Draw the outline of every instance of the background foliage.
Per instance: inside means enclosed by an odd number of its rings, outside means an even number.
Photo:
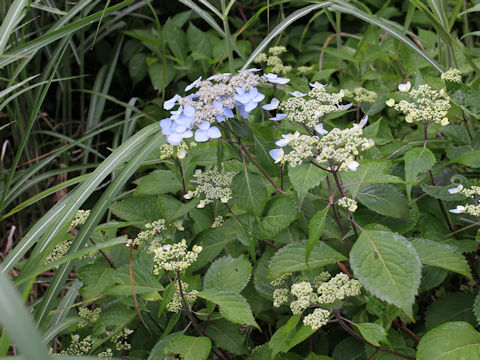
[[[48,349],[65,350],[72,341],[71,334],[92,335],[96,341],[86,355],[97,357],[125,326],[136,331],[128,338],[132,349],[114,354],[151,360],[177,355],[183,358],[249,358],[382,359],[397,358],[393,352],[420,359],[479,358],[478,217],[449,214],[465,197],[449,194],[452,182],[478,186],[479,153],[478,10],[477,1],[260,1],[113,1],[83,0],[79,2],[10,0],[0,3],[0,104],[1,130],[0,177],[1,254],[0,297],[1,323],[0,356],[20,355],[26,358],[49,358]],[[285,91],[309,91],[308,82],[327,82],[332,90],[364,88],[378,92],[375,103],[355,104],[355,110],[325,119],[326,126],[343,128],[369,114],[369,125],[363,131],[377,145],[363,154],[358,171],[342,173],[342,180],[359,205],[353,218],[365,231],[356,235],[347,211],[330,209],[326,173],[310,164],[288,169],[275,164],[268,154],[281,134],[290,129],[274,126],[259,109],[247,122],[231,121],[237,139],[252,156],[242,159],[243,151],[222,141],[210,141],[189,149],[184,160],[161,159],[160,146],[166,142],[157,121],[169,116],[162,104],[198,77],[253,67],[253,59],[273,45],[287,46],[282,61],[295,69]],[[321,270],[349,272],[363,284],[362,294],[342,304],[342,313],[352,324],[332,323],[315,332],[286,309],[272,307],[273,279],[289,271],[307,277]],[[197,260],[181,278],[200,293],[192,309],[198,332],[188,311],[174,314],[165,309],[176,291],[166,275],[153,276],[151,254],[123,246],[127,238],[134,238],[145,224],[163,218],[170,222],[182,219],[187,242],[204,247]],[[453,65],[464,73],[463,84],[445,84],[452,101],[448,127],[429,126],[428,147],[424,148],[424,126],[409,124],[384,102],[398,95],[397,85],[410,80],[415,87],[426,82],[438,90],[445,85],[438,76]],[[219,202],[203,210],[183,199],[184,186],[193,189],[192,177],[196,168],[208,169],[221,163],[237,173],[232,183],[232,212]],[[81,329],[77,311],[83,305],[103,309],[98,320]],[[68,254],[58,261],[46,265],[44,261],[57,243],[71,241]],[[77,231],[68,228],[78,209],[92,209],[89,217]],[[216,215],[226,218],[223,227],[210,228]],[[262,89],[270,98],[276,89]]]

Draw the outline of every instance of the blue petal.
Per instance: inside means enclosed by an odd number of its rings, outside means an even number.
[[[266,110],[273,110],[277,109],[280,103],[280,101],[278,99],[274,98],[272,98],[271,102],[268,104],[262,106],[263,109]]]
[[[217,127],[213,126],[214,127],[210,127],[207,132],[208,132],[208,136],[211,138],[217,138],[221,137],[221,133],[219,129]]]
[[[206,131],[198,129],[198,130],[195,131],[195,137],[194,137],[196,142],[205,142],[209,140],[208,131]]]
[[[165,101],[163,106],[165,110],[169,110],[173,108],[176,104],[177,100],[181,97],[177,94],[175,96],[170,99],[166,101]]]

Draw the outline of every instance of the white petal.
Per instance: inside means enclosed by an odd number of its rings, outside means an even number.
[[[353,160],[347,163],[346,164],[347,167],[352,171],[356,171],[359,165],[359,163],[357,161]]]
[[[318,134],[323,135],[327,134],[329,132],[323,128],[323,123],[319,123],[321,124],[317,124],[314,128],[314,129]]]
[[[398,90],[402,92],[407,92],[411,89],[411,85],[410,81],[406,81],[408,82],[405,84],[399,84],[398,86]]]
[[[284,153],[283,149],[273,149],[269,151],[270,156],[275,160],[275,163],[277,163],[281,161],[283,159]]]
[[[279,121],[284,119],[285,117],[286,119],[287,114],[276,114],[276,116],[268,119],[271,119],[269,120],[275,121]]]
[[[303,93],[299,91],[293,91],[295,92],[290,92],[288,93],[295,97],[303,97],[307,95],[308,94]]]
[[[271,102],[268,104],[262,106],[263,109],[266,110],[273,110],[277,109],[280,103],[280,101],[278,99],[274,98],[272,98]]]
[[[360,121],[359,126],[362,128],[367,124],[368,120],[368,115],[364,115],[366,116]]]
[[[463,206],[459,205],[455,208],[457,209],[448,210],[452,213],[454,213],[458,214],[462,213],[466,211],[466,208]]]
[[[337,107],[341,110],[347,110],[352,107],[353,103],[348,103],[350,104],[340,105]]]

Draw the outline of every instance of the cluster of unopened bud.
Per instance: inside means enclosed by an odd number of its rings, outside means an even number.
[[[355,212],[358,207],[357,202],[353,199],[345,197],[344,197],[340,199],[339,199],[337,203],[340,206],[347,209],[351,212]]]
[[[314,331],[318,330],[318,329],[327,324],[330,317],[330,311],[325,309],[316,308],[312,313],[304,317],[303,321],[304,325],[310,326]]]
[[[327,282],[322,283],[317,289],[318,296],[317,300],[319,303],[328,304],[333,302],[337,300],[342,300],[347,297],[360,295],[361,290],[361,286],[359,281],[354,279],[350,279],[347,275],[343,273],[339,273],[334,277]]]
[[[273,301],[274,299],[273,306],[277,308],[284,304],[288,303],[289,301],[289,293],[288,289],[284,288],[279,288],[281,289],[275,289],[273,293]]]
[[[345,97],[353,99],[355,103],[371,103],[375,102],[378,97],[377,93],[373,91],[368,90],[362,87],[358,87],[353,90],[354,91],[349,90],[345,90]]]
[[[285,74],[291,72],[292,66],[284,65],[280,57],[280,55],[286,52],[286,48],[283,46],[274,46],[268,49],[268,56],[266,53],[262,53],[255,58],[254,62],[259,63],[264,63],[271,69],[270,72],[277,74]]]
[[[343,130],[336,128],[333,129],[327,134],[320,139],[316,145],[316,149],[318,153],[314,160],[318,163],[330,164],[329,165],[337,170],[347,170],[356,171],[359,163],[353,158],[361,152],[367,150],[375,145],[374,140],[363,137],[363,123],[359,124],[354,124],[352,128],[347,128]]]
[[[162,270],[171,271],[181,271],[189,267],[197,259],[198,255],[202,250],[202,246],[194,245],[191,252],[187,250],[187,244],[185,238],[178,243],[172,245],[168,244],[161,245],[159,244],[152,244],[149,249],[150,252],[154,254],[154,267],[153,274],[158,275]]]
[[[223,225],[224,221],[224,218],[222,216],[218,216],[216,217],[215,217],[214,221],[210,226],[211,228],[215,228],[220,226]]]
[[[298,73],[304,74],[309,73],[314,71],[314,66],[299,66],[297,69]]]
[[[298,298],[290,303],[290,308],[293,314],[300,314],[306,309],[311,306],[312,303],[316,302],[316,295],[314,294],[312,286],[309,282],[303,281],[303,282],[292,284],[290,291],[291,295]]]
[[[139,232],[133,241],[133,245],[138,246],[142,245],[146,243],[156,236],[161,235],[162,231],[167,230],[166,222],[163,218],[158,220],[153,222],[154,223],[149,223],[145,224],[146,230]]]
[[[120,351],[125,350],[130,350],[131,346],[129,342],[128,344],[128,336],[134,332],[134,331],[125,327],[124,329],[117,334],[114,341],[116,350]]]
[[[325,89],[326,85],[318,83],[313,84],[310,84],[312,88],[307,94],[296,92],[292,93],[293,96],[280,104],[280,109],[286,113],[286,119],[290,121],[301,123],[311,128],[313,128],[321,122],[320,119],[329,114],[338,111],[347,109],[352,105],[339,105],[344,96],[344,91],[342,90],[338,93],[328,93]]]
[[[176,291],[171,301],[167,304],[166,309],[171,312],[178,313],[182,308],[183,304],[182,299],[178,282],[177,282],[175,286],[176,287]],[[197,297],[198,291],[194,290],[187,292],[189,285],[182,281],[182,290],[184,297],[185,301],[189,306],[194,303]]]
[[[70,239],[69,240],[65,240],[58,243],[47,256],[44,261],[44,264],[49,264],[55,261],[59,260],[65,256],[74,240]]]
[[[274,286],[280,286],[284,284],[285,284],[286,280],[293,274],[291,273],[286,273],[271,281],[271,284]]]
[[[197,186],[194,191],[189,191],[184,196],[184,198],[189,199],[196,197],[202,198],[196,208],[202,208],[216,200],[219,200],[223,203],[227,203],[232,197],[232,191],[230,187],[235,173],[223,170],[224,169],[219,170],[215,167],[204,172],[198,169],[194,175]]]
[[[448,125],[450,120],[446,117],[449,109],[450,109],[450,104],[448,96],[443,88],[439,91],[432,89],[429,85],[425,84],[424,85],[420,85],[418,89],[412,89],[408,91],[409,96],[411,97],[412,101],[401,100],[399,103],[395,103],[394,99],[387,100],[386,104],[398,111],[405,114],[405,121],[409,123],[420,122],[426,124],[437,123],[443,126]]]
[[[92,346],[93,340],[91,334],[81,340],[80,337],[78,334],[72,334],[71,337],[71,343],[69,347],[65,350],[61,350],[60,354],[65,355],[83,355],[89,353],[92,348]]]
[[[111,359],[113,357],[113,353],[111,348],[107,348],[105,351],[98,354],[98,358]]]
[[[449,70],[441,74],[441,79],[445,81],[448,81],[456,83],[461,83],[462,81],[462,75],[461,71],[456,68],[451,67]]]
[[[90,210],[78,210],[76,213],[76,214],[70,225],[70,228],[72,228],[76,227],[85,223],[87,219],[90,214]]]
[[[480,186],[471,186],[470,188],[466,188],[460,184],[456,187],[448,190],[450,194],[460,193],[474,200],[474,204],[458,205],[455,209],[451,209],[450,212],[458,214],[462,213],[466,213],[475,216],[480,217],[480,206],[478,203],[478,199],[480,195]]]
[[[94,323],[98,320],[100,316],[101,311],[100,307],[93,310],[90,310],[86,307],[80,307],[78,313],[79,316],[86,320],[82,320],[79,324],[79,327],[84,327],[88,325],[90,323]]]

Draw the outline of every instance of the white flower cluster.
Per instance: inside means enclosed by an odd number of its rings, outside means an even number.
[[[280,110],[284,111],[287,114],[277,114],[276,118],[272,118],[272,120],[280,120],[281,118],[285,118],[290,121],[301,123],[308,127],[313,128],[321,123],[322,118],[330,113],[350,108],[352,104],[344,105],[339,105],[344,96],[344,91],[342,90],[338,93],[328,93],[325,89],[326,86],[317,82],[310,85],[312,89],[306,94],[299,92],[295,92],[291,93],[292,97],[280,104]],[[285,115],[280,118],[279,115]]]
[[[358,207],[357,202],[353,199],[345,197],[339,199],[337,203],[338,205],[347,209],[351,212],[355,212],[355,211]]]
[[[168,244],[162,245],[156,243],[149,247],[149,251],[154,254],[154,267],[153,274],[158,275],[162,269],[168,271],[181,271],[189,267],[197,259],[198,255],[202,250],[202,246],[195,245],[192,247],[192,251],[187,251],[187,244],[185,238],[180,242],[172,245]]]
[[[64,240],[55,245],[53,249],[45,259],[43,264],[48,264],[58,260],[65,256],[74,240]]]
[[[167,304],[166,309],[171,312],[178,313],[182,308],[182,300],[179,285],[177,281],[176,285],[176,291],[171,301]],[[196,290],[192,290],[187,293],[189,286],[188,284],[182,281],[182,289],[186,303],[189,305],[193,304],[196,300],[198,291]]]
[[[292,67],[284,65],[282,61],[279,56],[287,51],[284,46],[274,46],[268,49],[268,54],[262,53],[253,61],[256,63],[264,63],[271,68],[271,72],[277,74],[286,74],[292,71]]]
[[[471,214],[469,215],[480,217],[480,205],[478,204],[478,200],[480,196],[480,186],[472,186],[469,188],[465,188],[460,184],[455,188],[449,189],[449,193],[452,194],[460,193],[474,200],[474,204],[458,205],[455,209],[451,209],[450,212],[458,214],[463,213]]]
[[[216,216],[214,222],[209,226],[212,228],[214,228],[222,226],[224,222],[224,218],[221,216]]]
[[[276,142],[280,149],[274,149],[270,151],[270,155],[276,160],[275,162],[287,163],[292,167],[299,165],[306,160],[314,160],[318,163],[323,164],[327,164],[331,169],[336,171],[349,169],[355,172],[359,164],[354,158],[360,151],[364,151],[375,145],[373,140],[362,137],[363,133],[362,127],[366,124],[368,117],[366,117],[358,124],[354,124],[352,128],[343,129],[335,128],[329,132],[322,129],[325,135],[321,137],[317,136],[303,135],[298,132],[286,135],[282,135],[283,139]],[[283,149],[286,145],[292,150],[286,154]]]
[[[449,99],[443,88],[439,91],[432,89],[429,85],[425,84],[426,85],[420,85],[418,89],[411,89],[408,93],[412,100],[412,101],[401,100],[399,103],[395,103],[394,99],[387,100],[386,104],[396,110],[405,114],[405,121],[409,123],[420,122],[425,124],[438,123],[444,126],[449,124],[449,120],[446,116],[450,107]]]
[[[343,273],[339,273],[334,277],[327,282],[321,283],[317,290],[318,296],[317,300],[319,303],[328,304],[333,302],[337,300],[342,300],[350,296],[356,296],[360,294],[361,290],[361,286],[359,281],[354,279],[350,279],[347,275]]]
[[[143,245],[156,236],[157,236],[161,235],[162,231],[166,230],[167,229],[166,222],[163,218],[158,220],[153,222],[154,223],[149,223],[145,224],[146,231],[139,232],[135,238],[132,243],[137,246]]]
[[[312,313],[304,317],[303,321],[304,325],[308,325],[309,326],[315,331],[327,324],[330,317],[330,311],[324,309],[316,308]]]
[[[315,288],[318,288],[323,282],[327,281],[331,278],[331,274],[327,271],[324,271],[322,272],[314,278],[314,282],[313,283]]]
[[[89,353],[92,348],[92,346],[93,340],[91,335],[89,335],[80,341],[80,336],[77,334],[72,334],[71,337],[71,343],[69,347],[65,350],[61,350],[60,354],[65,355],[83,355]]]
[[[81,318],[86,319],[79,323],[79,327],[83,327],[87,326],[89,322],[91,323],[95,323],[99,318],[100,317],[101,309],[99,308],[93,309],[95,310],[90,310],[86,307],[80,307],[78,313],[78,314]]]
[[[129,344],[127,339],[129,335],[133,333],[135,331],[125,327],[124,329],[117,334],[114,341],[116,350],[120,351],[125,350],[129,350],[131,349],[131,345]]]
[[[441,74],[441,79],[445,81],[448,81],[456,83],[461,83],[462,81],[462,75],[461,71],[455,68],[451,67],[449,70]]]
[[[107,348],[104,352],[102,352],[97,355],[99,359],[100,358],[111,359],[113,357],[113,353],[111,348]]]
[[[188,193],[184,195],[184,198],[189,199],[196,197],[203,197],[197,206],[197,208],[202,208],[206,205],[213,202],[215,200],[219,200],[223,203],[227,203],[232,197],[232,191],[230,187],[235,173],[217,169],[215,166],[213,169],[203,172],[198,169],[194,175],[197,186],[194,191],[188,191]]]
[[[298,298],[290,303],[290,308],[293,314],[300,314],[306,309],[312,305],[310,304],[316,301],[316,296],[313,292],[313,289],[310,283],[303,281],[305,282],[296,283],[292,285],[290,291],[293,296]]]
[[[376,92],[368,90],[362,87],[358,87],[353,90],[354,91],[349,90],[345,90],[345,97],[347,98],[351,98],[357,103],[373,103],[377,100],[378,96]]]
[[[281,289],[275,289],[273,293],[273,298],[274,302],[273,303],[274,307],[280,307],[280,306],[289,302],[289,293],[288,289],[284,288],[279,288]]]
[[[85,223],[87,219],[90,214],[90,210],[78,210],[75,216],[70,225],[70,228],[76,227]]]

